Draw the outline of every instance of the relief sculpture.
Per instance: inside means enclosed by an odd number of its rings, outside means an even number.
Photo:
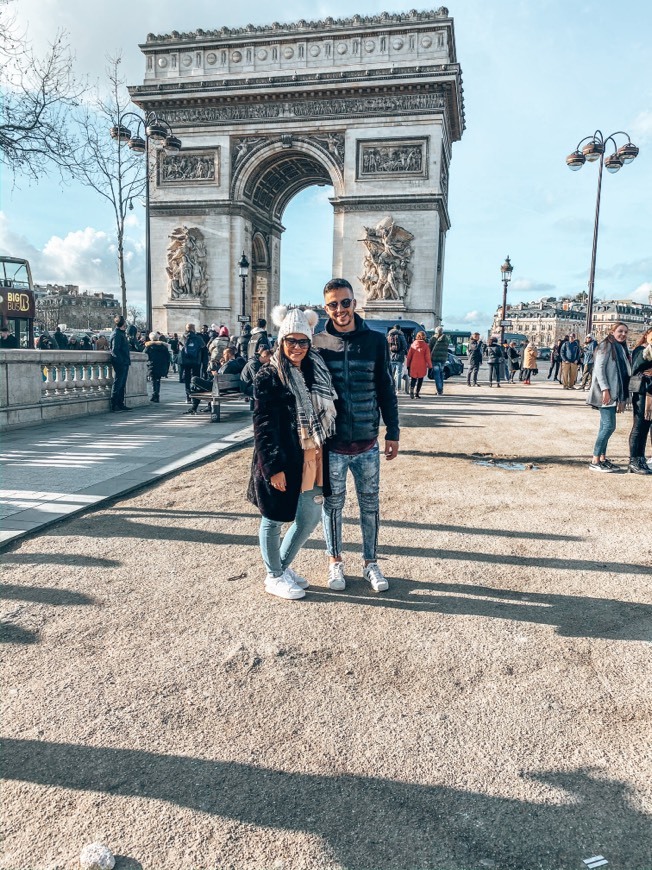
[[[189,228],[184,225],[173,230],[169,237],[170,241],[167,250],[167,259],[168,291],[171,299],[203,299],[206,295],[208,287],[207,280],[206,257],[206,250],[203,233],[197,228]]]
[[[161,161],[161,181],[165,183],[187,181],[215,181],[215,155],[180,155],[165,155]]]
[[[361,240],[367,249],[363,266],[363,276],[359,278],[365,289],[367,302],[386,300],[405,300],[412,278],[410,263],[413,252],[411,244],[414,236],[403,228],[397,225],[390,216],[381,221],[374,227],[365,227],[365,238]]]
[[[423,166],[423,147],[418,145],[398,147],[374,147],[362,149],[362,172],[366,174],[389,173],[421,173]]]

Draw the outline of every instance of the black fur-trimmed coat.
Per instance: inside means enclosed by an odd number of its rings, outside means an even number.
[[[257,374],[255,380],[255,402],[253,415],[254,437],[254,448],[251,472],[247,495],[248,500],[257,506],[263,516],[276,521],[291,522],[295,518],[301,487],[304,454],[299,439],[297,426],[296,403],[293,395],[282,383],[275,369],[265,365]],[[271,477],[281,471],[285,473],[287,485],[285,493],[273,488],[270,482]]]

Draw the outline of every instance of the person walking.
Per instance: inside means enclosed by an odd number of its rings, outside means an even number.
[[[388,333],[387,338],[390,356],[390,362],[393,379],[395,383],[396,392],[399,393],[401,388],[404,364],[408,349],[405,335],[397,323]]]
[[[266,570],[265,591],[280,598],[294,600],[304,597],[309,582],[293,570],[291,565],[298,552],[319,522],[323,503],[323,454],[325,442],[335,431],[335,395],[329,370],[320,355],[311,349],[314,327],[318,321],[317,312],[279,306],[273,310],[273,321],[279,328],[278,343],[270,363],[259,370],[255,382],[255,405],[253,414],[254,442],[252,469],[247,496],[262,514],[259,537],[262,560]],[[281,527],[286,522],[292,523],[281,542]]]
[[[167,377],[170,364],[170,355],[167,343],[161,340],[159,334],[155,332],[150,332],[149,339],[145,344],[144,351],[148,358],[147,369],[152,385],[152,394],[150,401],[158,404],[160,400],[160,383],[162,378]]]
[[[423,380],[432,366],[432,362],[429,348],[426,339],[426,332],[419,331],[409,349],[406,362],[407,367],[410,378],[410,399],[419,398],[423,382]]]
[[[191,404],[190,391],[190,386],[193,377],[200,377],[202,364],[203,355],[207,353],[206,345],[201,337],[197,334],[193,323],[187,323],[180,358],[182,374],[182,378],[185,385],[187,403]]]
[[[629,395],[629,382],[631,374],[631,357],[627,344],[628,325],[618,321],[612,328],[610,332],[596,349],[593,378],[586,404],[600,410],[600,424],[591,462],[589,466],[590,470],[598,472],[613,472],[621,469],[608,459],[606,453],[609,439],[616,428],[616,414],[624,411]]]
[[[449,345],[449,338],[444,332],[443,327],[437,326],[429,343],[429,347],[432,363],[432,370],[438,396],[442,395],[444,387],[443,366],[448,361]]]
[[[553,347],[551,353],[550,365],[547,379],[550,380],[552,376],[552,379],[560,383],[561,383],[559,376],[561,363],[561,358],[560,351],[564,340],[568,340],[568,335],[563,340],[558,338]]]
[[[594,361],[595,351],[597,347],[597,341],[590,335],[586,335],[585,342],[583,349],[583,372],[581,380],[581,389],[586,390],[590,389],[592,374],[594,366]]]
[[[630,455],[628,471],[632,473],[643,474],[652,474],[652,470],[646,461],[645,450],[648,435],[652,430],[652,328],[648,328],[635,346],[632,353],[632,376],[630,380],[630,387],[632,398],[633,424],[629,439],[629,449]]]
[[[392,460],[398,455],[400,431],[397,398],[391,373],[388,344],[383,336],[368,327],[362,318],[355,313],[356,302],[351,284],[347,280],[336,278],[328,282],[324,289],[324,305],[329,319],[324,331],[315,336],[314,347],[319,350],[331,374],[336,395],[337,418],[335,434],[328,444],[323,523],[329,561],[328,584],[330,589],[338,591],[346,589],[345,568],[342,556],[342,512],[345,504],[347,475],[350,469],[354,480],[358,502],[363,543],[364,577],[376,592],[386,591],[389,585],[377,562],[377,547],[380,522],[379,505],[380,462],[378,442],[379,422],[381,415],[386,426],[385,459]]]
[[[131,360],[129,344],[126,334],[127,325],[125,319],[121,314],[114,318],[115,327],[111,335],[109,344],[114,372],[114,378],[111,390],[110,401],[110,409],[113,412],[132,410],[125,405],[125,389]]]
[[[173,373],[177,373],[179,364],[179,357],[180,343],[179,338],[177,333],[175,332],[172,337],[169,341],[169,346],[172,357],[172,369]]]
[[[536,346],[531,339],[525,349],[524,356],[524,363],[523,384],[530,385],[532,374],[538,371],[537,365],[538,351]]]
[[[467,347],[467,356],[469,367],[467,378],[467,386],[478,386],[478,376],[480,367],[482,363],[483,357],[486,347],[482,341],[478,332],[472,334]]]
[[[496,337],[492,336],[489,340],[487,348],[487,354],[489,374],[489,386],[492,387],[495,379],[498,389],[501,385],[501,370],[503,363],[503,350]]]
[[[577,378],[578,366],[581,353],[580,345],[575,333],[571,333],[567,340],[563,342],[560,349],[561,367],[561,380],[563,389],[574,389]]]

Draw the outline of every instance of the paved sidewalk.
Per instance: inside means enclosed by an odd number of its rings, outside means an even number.
[[[62,519],[139,488],[174,472],[230,450],[252,437],[251,415],[245,402],[227,402],[222,405],[222,423],[211,423],[208,414],[184,415],[187,407],[183,385],[171,379],[162,383],[160,404],[135,409],[130,413],[96,415],[18,430],[0,435],[0,547]]]

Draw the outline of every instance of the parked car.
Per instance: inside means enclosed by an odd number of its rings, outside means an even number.
[[[549,361],[551,358],[551,348],[547,347],[538,348],[538,359],[540,360]]]
[[[443,367],[443,376],[445,380],[452,376],[457,376],[463,374],[464,370],[464,364],[451,352],[449,352],[447,361]]]

